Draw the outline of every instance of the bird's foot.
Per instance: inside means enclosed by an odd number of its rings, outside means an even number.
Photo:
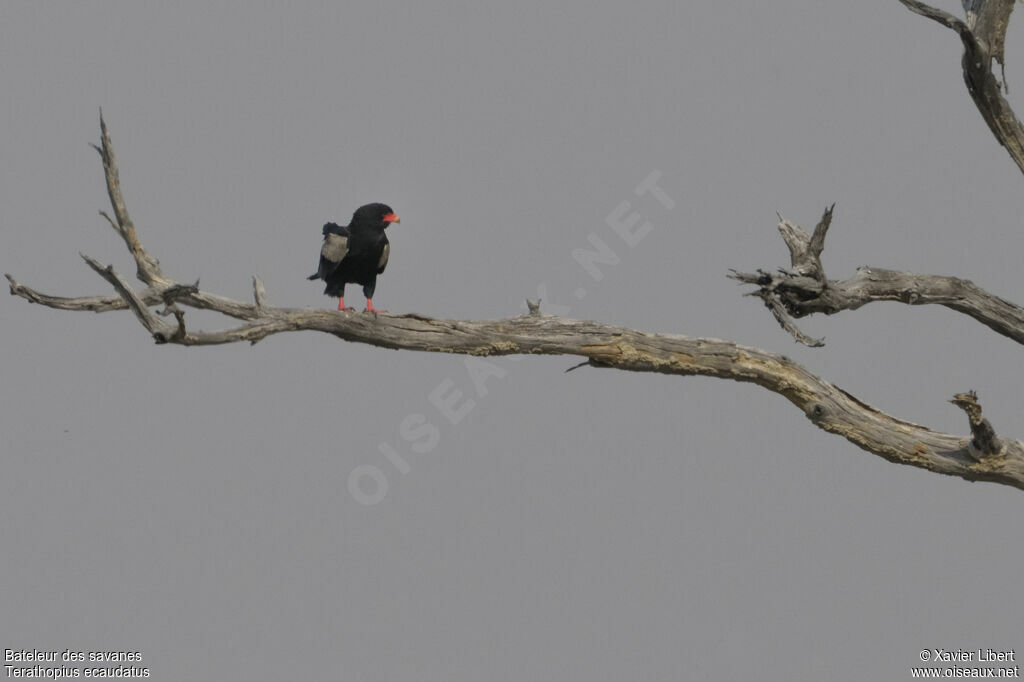
[[[372,300],[367,299],[367,303],[366,307],[363,312],[378,313],[386,313],[386,310],[376,309],[373,305]]]

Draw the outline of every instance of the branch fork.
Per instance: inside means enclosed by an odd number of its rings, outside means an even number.
[[[1024,345],[1024,308],[990,293],[968,280],[955,277],[917,274],[865,266],[858,268],[853,276],[845,280],[831,280],[826,278],[821,259],[825,237],[832,221],[834,205],[827,209],[811,235],[798,225],[780,216],[779,231],[791,253],[791,266],[789,270],[778,269],[774,274],[761,269],[752,274],[733,270],[728,276],[742,283],[757,286],[756,290],[747,294],[761,298],[783,328],[802,344],[817,347],[824,345],[823,339],[814,339],[802,333],[793,320],[816,314],[831,315],[878,301],[893,301],[911,305],[937,304],[969,316],[1001,334]]]

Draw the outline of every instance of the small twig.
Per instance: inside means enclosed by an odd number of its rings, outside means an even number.
[[[122,230],[105,210],[99,210],[99,214],[104,218],[105,218],[110,225],[118,234],[122,234]]]
[[[975,391],[971,390],[965,393],[958,393],[954,395],[954,399],[949,402],[961,408],[967,413],[973,438],[971,442],[972,449],[978,453],[978,459],[1001,453],[1003,446],[1002,442],[997,436],[989,421],[982,416],[982,410]]]
[[[568,373],[582,367],[591,365],[593,362],[589,359],[579,363],[570,367],[563,372]]]
[[[173,312],[177,322],[177,331],[174,338],[180,339],[184,339],[187,335],[184,322],[185,312],[179,308],[174,307]]]
[[[788,314],[784,306],[778,298],[769,291],[763,288],[751,294],[760,297],[782,328],[790,334],[797,342],[810,347],[820,347],[824,346],[824,338],[816,339],[805,334],[799,329]]]
[[[825,238],[831,222],[835,204],[824,210],[824,213],[811,236],[799,225],[780,217],[778,229],[790,252],[791,258],[791,269],[793,273],[814,278],[824,283],[824,271],[820,258],[823,251]]]
[[[253,279],[253,289],[254,301],[257,308],[261,309],[265,307],[267,303],[266,293],[264,285],[260,278],[254,274]]]
[[[809,252],[817,259],[820,267],[820,257],[824,249],[826,236],[831,223],[835,206],[834,201],[823,213],[822,217],[816,226],[810,240],[808,247]]]

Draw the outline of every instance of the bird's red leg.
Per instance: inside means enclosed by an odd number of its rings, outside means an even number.
[[[345,306],[343,297],[339,297],[338,311],[342,311],[351,310],[351,308]]]
[[[387,311],[375,309],[373,306],[372,299],[367,298],[367,303],[364,312],[382,313]]]

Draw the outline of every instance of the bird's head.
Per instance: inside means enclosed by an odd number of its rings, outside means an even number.
[[[392,223],[400,222],[400,219],[388,205],[381,203],[372,203],[359,207],[353,215],[351,225],[370,227],[386,228]]]

